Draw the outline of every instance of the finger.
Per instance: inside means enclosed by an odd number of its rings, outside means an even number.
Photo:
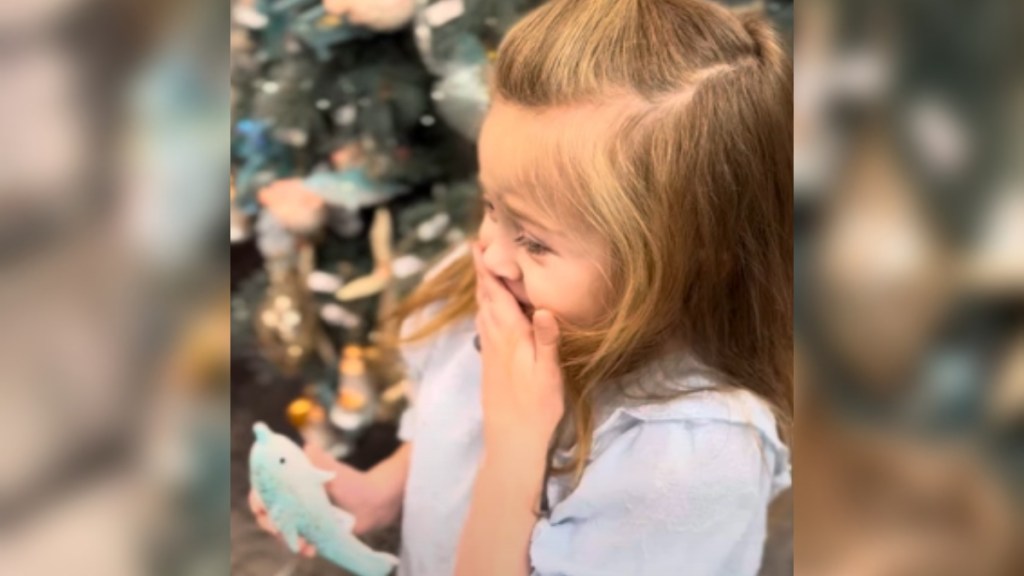
[[[307,457],[314,466],[321,468],[330,468],[335,462],[334,457],[329,454],[318,444],[314,442],[308,442],[304,445],[303,449]]]
[[[483,286],[483,281],[480,274],[480,253],[479,244],[475,242],[470,244],[471,257],[476,279],[475,286],[475,296],[478,307],[482,306],[484,301]]]
[[[348,0],[325,0],[324,7],[325,11],[333,15],[342,16],[349,11]]]
[[[270,519],[265,506],[256,490],[251,490],[249,497],[250,507],[257,525],[265,531],[274,535],[278,534],[276,527]]]
[[[483,263],[483,250],[480,243],[473,243],[472,250],[477,282],[478,319],[483,321],[485,326],[480,327],[481,347],[488,341],[487,332],[492,331],[491,337],[499,336],[503,333],[513,332],[521,338],[527,338],[530,329],[529,322],[519,305],[517,300],[501,281],[489,271]]]
[[[521,342],[528,342],[532,345],[531,327],[530,322],[520,307],[514,296],[503,286],[498,285],[493,292],[494,296],[481,310],[481,315],[487,328],[491,333],[491,337],[506,340],[510,337]],[[530,352],[531,361],[534,355]]]
[[[477,281],[477,296],[478,306],[489,300],[490,298],[489,290],[491,277],[483,265],[483,256],[481,246],[477,243],[473,243],[471,247],[474,265]]]
[[[529,322],[514,295],[501,283],[496,282],[491,291],[490,302],[486,310],[496,324],[507,330],[511,329],[523,334],[530,329]]]
[[[250,490],[249,497],[249,503],[251,511],[255,514],[265,514],[266,510],[264,505],[257,491],[253,489],[254,490]]]
[[[485,321],[484,313],[481,309],[476,315],[474,319],[475,329],[478,336],[483,337],[485,332],[487,328]]]
[[[279,536],[279,532],[267,514],[263,513],[264,514],[257,514],[255,518],[258,526],[263,530],[275,536]]]
[[[486,302],[484,294],[483,280],[478,274],[476,278],[475,292],[475,296],[476,302],[478,309],[482,309]]]
[[[299,553],[303,556],[311,558],[316,556],[316,547],[307,542],[306,540],[300,537],[298,540]]]
[[[484,263],[483,248],[478,244],[474,244],[473,249],[474,265],[477,277],[478,291],[478,296],[484,302],[488,302],[506,295],[514,300],[501,283],[498,278],[487,269]]]
[[[478,304],[488,302],[497,301],[504,306],[515,306],[518,310],[518,304],[514,297],[497,277],[488,270],[484,264],[483,249],[479,243],[473,243],[472,249],[474,264],[477,280],[477,290]]]
[[[493,319],[487,310],[482,308],[478,312],[475,319],[475,324],[477,336],[479,339],[480,347],[481,351],[494,341],[494,324]],[[490,350],[494,351],[494,345],[491,344]]]
[[[559,364],[558,347],[560,332],[556,319],[550,311],[537,309],[532,318],[534,343],[535,362],[546,368],[559,370]]]

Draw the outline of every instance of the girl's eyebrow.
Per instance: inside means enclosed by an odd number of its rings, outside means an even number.
[[[495,188],[486,186],[481,179],[478,182],[483,193],[484,194],[500,201],[505,209],[513,219],[533,226],[541,231],[557,235],[558,233],[541,223],[536,219],[510,205],[505,198],[510,194],[504,191],[500,188]]]
[[[554,234],[555,232],[535,219],[511,206],[506,201],[504,204],[506,210],[513,219],[530,225],[542,231]]]

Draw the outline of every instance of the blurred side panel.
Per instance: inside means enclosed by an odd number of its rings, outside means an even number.
[[[1024,573],[1021,509],[1024,486],[1024,61],[1024,4],[1011,1],[877,1],[799,0],[795,33],[796,319],[795,544],[797,573],[846,575],[1007,575]]]
[[[0,435],[5,441],[0,473],[0,574],[222,574],[228,572],[228,189],[229,125],[227,3],[159,0],[11,0],[0,4]]]

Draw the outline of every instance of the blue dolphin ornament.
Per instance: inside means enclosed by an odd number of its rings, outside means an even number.
[[[366,207],[379,205],[392,199],[406,190],[404,186],[373,180],[362,166],[338,171],[325,171],[312,174],[303,180],[305,186],[323,198],[328,205],[342,207],[350,211],[358,210]]]
[[[388,576],[397,565],[398,561],[394,555],[372,550],[351,533],[356,519],[351,514],[330,504],[323,484],[334,477],[334,473],[316,468],[308,459],[300,447],[283,435],[273,432],[264,422],[257,422],[253,428],[256,438],[250,452],[249,461],[251,483],[266,507],[270,519],[282,534],[287,545],[294,553],[298,553],[300,536],[316,547],[318,555],[359,576]]]

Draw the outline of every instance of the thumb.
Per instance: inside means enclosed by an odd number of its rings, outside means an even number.
[[[539,363],[544,363],[557,366],[559,361],[558,352],[558,345],[560,333],[557,322],[553,314],[546,310],[539,310],[534,313],[532,318],[535,350],[535,360]]]
[[[329,454],[316,442],[308,442],[302,447],[307,457],[314,466],[321,468],[328,468],[337,461]]]
[[[337,16],[344,16],[350,9],[348,0],[325,0],[323,4],[325,12]]]

